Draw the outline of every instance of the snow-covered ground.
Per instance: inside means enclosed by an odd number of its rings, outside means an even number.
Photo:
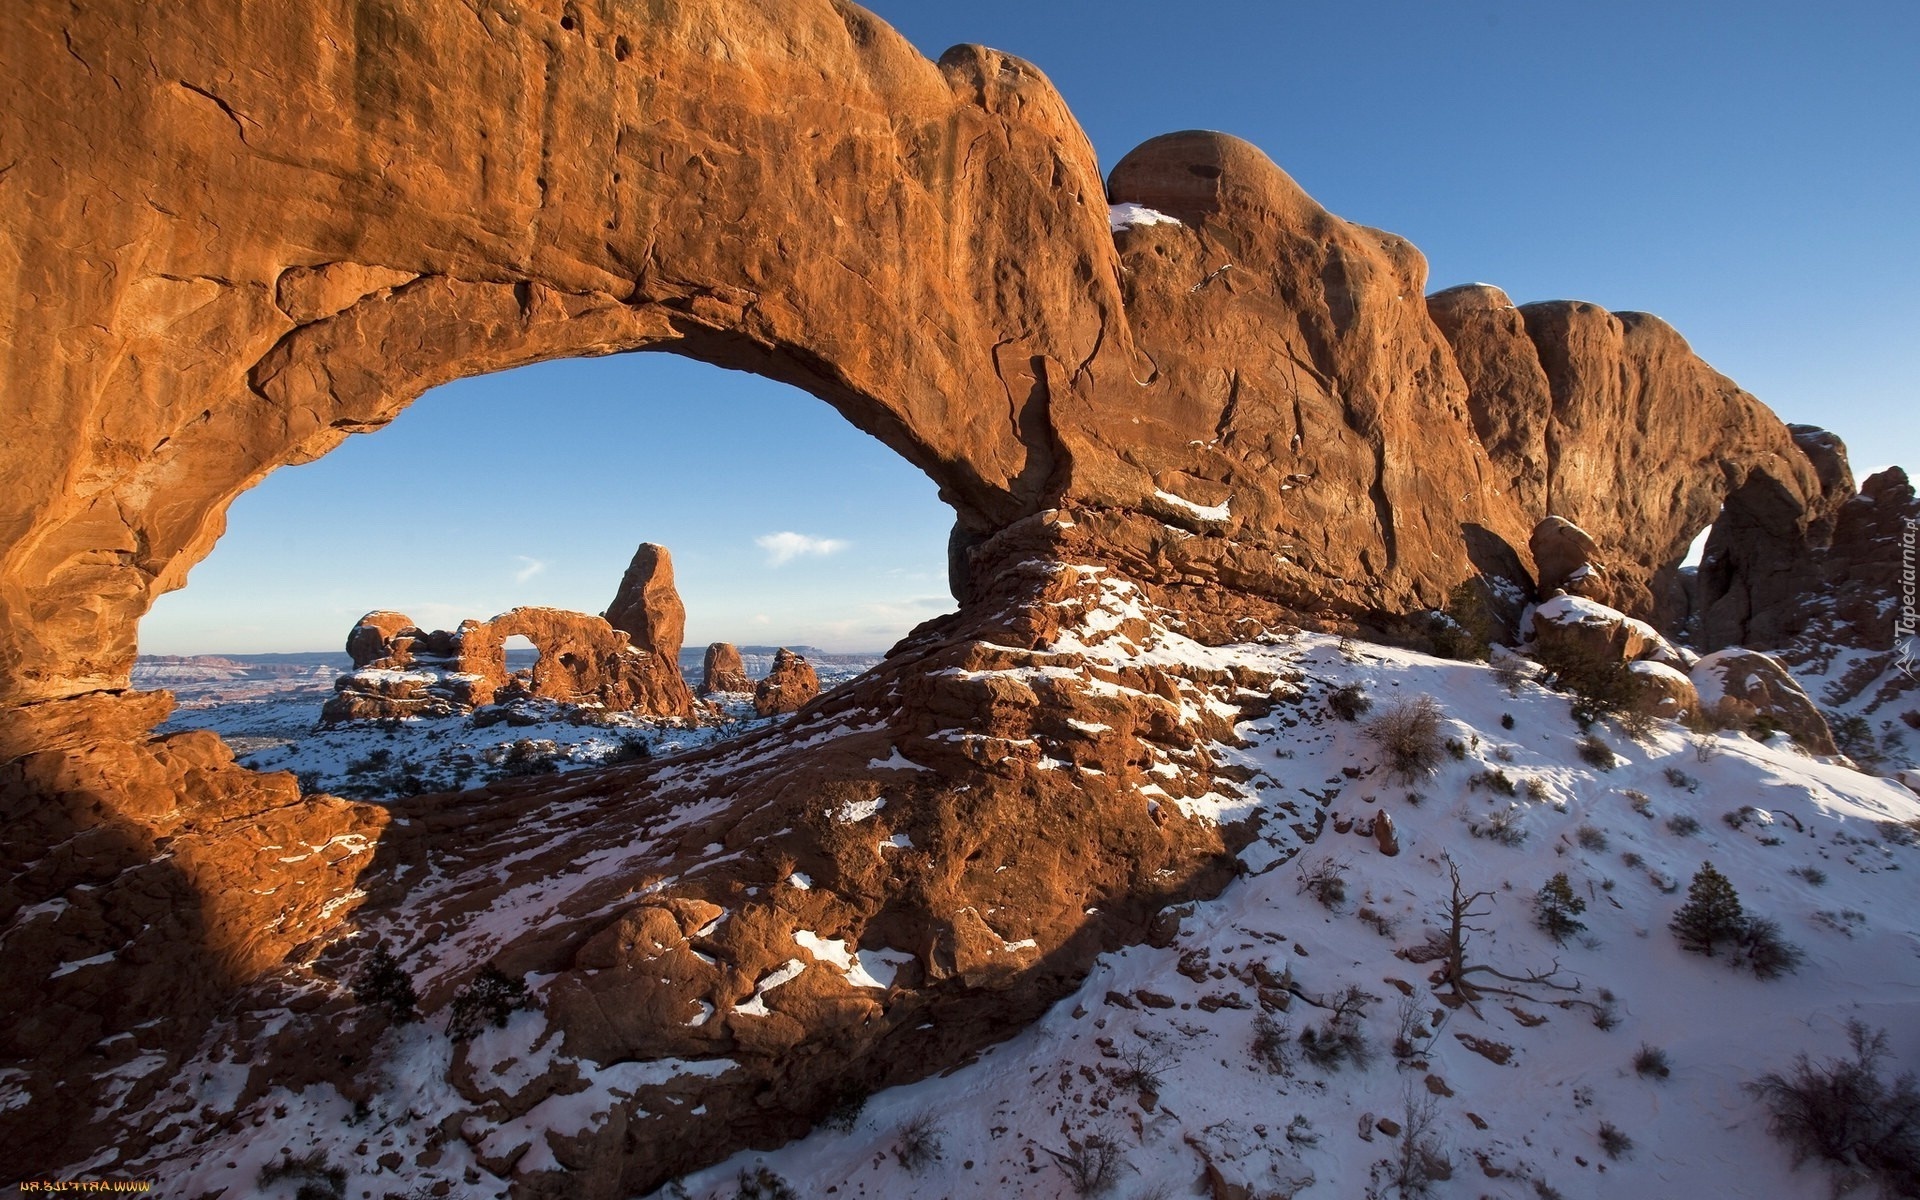
[[[1829,1179],[1816,1163],[1797,1170],[1744,1084],[1802,1054],[1840,1056],[1850,1019],[1889,1032],[1894,1070],[1920,1067],[1920,800],[1898,784],[1731,733],[1698,737],[1666,722],[1643,744],[1600,726],[1612,757],[1583,746],[1566,698],[1479,666],[1312,634],[1209,650],[1160,629],[1150,646],[1074,643],[1096,656],[1256,668],[1288,679],[1270,716],[1237,727],[1241,743],[1212,751],[1247,770],[1258,837],[1240,853],[1245,873],[1215,900],[1190,907],[1168,946],[1136,945],[1101,957],[1083,986],[1036,1023],[949,1073],[871,1096],[847,1122],[776,1150],[742,1154],[663,1188],[658,1197],[768,1197],[775,1176],[801,1197],[1049,1197],[1091,1194],[1103,1161],[1105,1193],[1127,1199],[1186,1195],[1348,1197],[1430,1194],[1394,1183],[1409,1144],[1422,1150],[1432,1195],[1471,1197],[1826,1197]],[[299,1177],[257,1188],[262,1166],[318,1150],[345,1174],[345,1195],[499,1196],[505,1184],[487,1164],[525,1174],[554,1166],[553,1147],[604,1121],[617,1096],[732,1069],[727,1059],[605,1065],[571,1060],[538,1009],[546,978],[527,979],[537,1007],[471,1042],[464,1066],[506,1091],[557,1067],[585,1083],[494,1129],[455,1094],[444,1009],[384,1035],[385,1080],[358,1109],[331,1088],[273,1089],[236,1116],[235,1130],[175,1161],[190,1194],[224,1185],[286,1200]],[[1769,980],[1681,949],[1667,927],[1705,862],[1727,875],[1750,914],[1772,918],[1805,955],[1797,972]],[[1456,1008],[1441,1002],[1432,953],[1450,892],[1450,867],[1475,894],[1467,963],[1546,980]],[[1432,774],[1392,779],[1365,726],[1397,702],[1425,695],[1438,701],[1447,748]],[[1559,872],[1584,904],[1584,931],[1561,946],[1535,925],[1535,896]],[[1301,1035],[1325,1029],[1343,993],[1366,1061],[1315,1066]],[[244,1069],[224,1052],[190,1066],[198,1103],[227,1106]],[[795,943],[799,967],[841,970],[836,946]],[[1331,700],[1356,684],[1374,704],[1357,722],[1335,716]],[[1383,854],[1372,823],[1389,814],[1399,853]],[[1635,1069],[1643,1049],[1665,1055],[1666,1075]]]
[[[176,710],[160,732],[210,728],[236,750],[240,763],[256,770],[295,772],[306,789],[365,799],[476,787],[505,776],[558,772],[684,752],[758,728],[778,718],[757,718],[747,695],[716,695],[713,714],[690,720],[652,718],[623,713],[597,714],[595,724],[581,724],[557,703],[536,701],[513,704],[510,718],[479,724],[467,717],[355,723],[330,729],[319,727],[319,715],[340,670],[325,665],[275,678],[237,678],[235,672],[168,664],[135,668],[135,684],[166,687],[176,694]],[[815,662],[823,691],[854,677],[879,661],[879,655],[832,655]],[[771,667],[772,655],[742,655],[751,677],[763,676]]]
[[[1527,683],[1509,695],[1488,668],[1308,635],[1280,645],[1215,652],[1305,672],[1306,699],[1239,730],[1248,743],[1230,756],[1253,770],[1265,809],[1288,799],[1309,810],[1334,791],[1320,837],[1291,859],[1296,837],[1283,823],[1242,853],[1249,871],[1215,901],[1195,906],[1169,947],[1139,946],[1104,956],[1082,988],[1035,1025],[956,1072],[870,1097],[848,1132],[824,1130],[774,1152],[741,1154],[659,1194],[733,1198],[763,1168],[801,1196],[1072,1197],[1111,1145],[1111,1195],[1390,1196],[1409,1126],[1452,1174],[1432,1194],[1505,1197],[1826,1197],[1828,1178],[1812,1163],[1797,1172],[1743,1084],[1805,1053],[1840,1056],[1850,1018],[1888,1031],[1896,1063],[1920,1066],[1920,803],[1901,786],[1731,733],[1699,739],[1668,723],[1645,745],[1602,729],[1618,760],[1605,771],[1581,760],[1566,699]],[[1806,957],[1797,973],[1769,981],[1680,949],[1667,927],[1694,873],[1708,860],[1731,879],[1750,913],[1774,918]],[[1390,782],[1361,726],[1327,714],[1319,699],[1341,683],[1360,683],[1380,711],[1399,697],[1435,696],[1463,757],[1412,783]],[[1469,892],[1486,891],[1467,959],[1515,975],[1549,971],[1579,992],[1513,985],[1534,998],[1487,996],[1475,1011],[1439,1004],[1421,948],[1441,929],[1452,861]],[[1368,995],[1358,1026],[1373,1061],[1330,1069],[1311,1065],[1298,1038],[1330,1017],[1320,1006],[1352,986]],[[1560,946],[1534,925],[1534,897],[1560,871],[1585,903],[1585,933]],[[1323,906],[1302,881],[1328,867],[1343,879],[1345,899]],[[1393,818],[1401,853],[1387,858],[1365,833],[1381,809]],[[1633,1060],[1644,1045],[1665,1053],[1669,1075],[1639,1074]],[[913,1172],[901,1163],[901,1147],[933,1140],[940,1152]],[[1473,834],[1506,810],[1518,845]],[[1394,1055],[1403,1017],[1416,1026],[1412,1056]],[[1504,771],[1515,797],[1470,781]],[[1288,973],[1295,991],[1284,1010],[1268,1011]],[[1255,1049],[1265,1033],[1266,1049],[1286,1048],[1280,1072]],[[1602,1128],[1617,1130],[1631,1145],[1602,1148]],[[1197,1189],[1210,1167],[1224,1190]]]

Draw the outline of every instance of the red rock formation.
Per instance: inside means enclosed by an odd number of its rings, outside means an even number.
[[[671,557],[664,546],[643,542],[637,549],[604,616],[614,629],[626,632],[633,646],[677,665],[684,634],[686,615],[684,605],[676,589]]]
[[[1788,733],[1794,741],[1815,754],[1830,755],[1838,753],[1829,727],[1813,701],[1777,660],[1759,652],[1736,648],[1719,651],[1700,660],[1691,673],[1705,712],[1722,724],[1750,731],[1763,725]]]
[[[1561,592],[1606,601],[1607,591],[1597,545],[1585,531],[1561,517],[1548,516],[1536,526],[1529,540],[1529,550],[1535,561],[1540,595],[1546,597]]]
[[[370,656],[362,668],[340,678],[322,714],[323,722],[453,715],[514,695],[556,700],[568,705],[673,717],[691,717],[696,705],[678,669],[677,651],[670,657],[638,648],[603,618],[551,608],[521,607],[484,622],[467,620],[455,631],[421,632],[403,613],[369,613],[348,636],[349,654]],[[525,636],[540,653],[537,662],[524,678],[508,673],[504,643],[513,636]],[[415,646],[431,647],[433,659],[415,659]],[[396,631],[383,640],[376,640],[387,627]]]
[[[1823,522],[1845,497],[1824,490],[1818,470],[1789,430],[1760,403],[1699,359],[1673,329],[1648,313],[1612,313],[1588,303],[1561,301],[1516,307],[1495,287],[1471,285],[1435,293],[1427,305],[1467,385],[1473,428],[1490,455],[1503,489],[1537,518],[1552,513],[1569,519],[1609,549],[1609,604],[1665,625],[1684,615],[1673,577],[1693,537],[1714,521],[1724,500],[1734,510],[1763,504],[1771,537],[1791,542]]]
[[[738,649],[730,643],[718,642],[709,645],[705,654],[702,680],[698,692],[703,697],[719,693],[753,693],[754,682],[747,676],[745,666]]]
[[[1601,541],[1629,612],[1659,616],[1662,581],[1724,498],[1728,551],[1706,597],[1715,630],[1752,624],[1767,547],[1803,542],[1836,502],[1784,427],[1651,318],[1569,303],[1495,312],[1490,294],[1422,305],[1426,264],[1405,240],[1330,215],[1253,146],[1216,133],[1175,133],[1137,147],[1102,185],[1093,149],[1042,72],[995,50],[960,46],[933,64],[873,17],[837,0],[531,6],[134,4],[82,6],[23,0],[0,39],[5,274],[17,303],[0,335],[0,386],[11,406],[0,462],[0,764],[7,787],[9,912],[53,903],[92,883],[56,937],[8,951],[8,1011],[47,1015],[6,1047],[41,1086],[32,1103],[0,1114],[25,1174],[78,1163],[111,1144],[130,1165],[153,1130],[112,1125],[132,1108],[80,1058],[85,1045],[177,1057],[238,987],[263,1009],[337,1002],[358,888],[420,953],[471,954],[423,931],[497,900],[507,837],[530,811],[561,823],[524,868],[579,883],[578,856],[644,845],[576,908],[505,907],[554,921],[501,951],[556,971],[568,1043],[635,1060],[690,1035],[644,1017],[711,1003],[710,1032],[744,1057],[703,1107],[668,1113],[628,1145],[626,1113],[563,1149],[586,1181],[525,1184],[569,1195],[644,1191],[697,1157],[795,1132],[848,1073],[881,1083],[947,1064],[1041,1010],[1103,946],[1143,936],[1160,907],[1220,887],[1236,832],[1143,804],[1141,763],[1179,759],[1175,796],[1224,786],[1205,749],[1225,723],[1182,707],[1207,688],[1231,704],[1252,681],[1111,668],[1052,639],[1110,585],[1130,598],[1075,636],[1144,637],[1155,604],[1189,636],[1222,640],[1297,618],[1390,627],[1476,572],[1524,581],[1526,534],[1552,511]],[[270,472],[378,428],[436,383],[544,359],[652,348],[803,386],[925,471],[957,513],[953,558],[963,611],[916,631],[869,686],[820,703],[854,730],[881,712],[887,729],[788,746],[812,727],[782,726],[758,760],[720,755],[697,796],[683,776],[638,769],[616,804],[600,782],[529,781],[482,798],[420,800],[374,854],[284,852],[381,831],[383,810],[296,795],[290,779],[241,771],[204,737],[150,738],[166,700],[125,695],[138,618],[213,546],[232,498]],[[628,663],[621,633],[527,611],[460,632],[460,661],[497,689],[494,650],[512,632],[547,638],[535,687],[576,692],[596,669],[648,704],[690,704],[669,655]],[[864,993],[801,977],[743,1016],[799,927],[915,954],[883,1022]],[[827,800],[868,803],[886,791],[888,825],[919,849],[889,857],[818,815]],[[335,1011],[258,1059],[285,1079],[329,1069],[311,1039],[350,1034]],[[654,984],[642,942],[688,937],[701,900],[735,914]],[[418,661],[418,635],[377,619],[354,652]],[[848,885],[792,898],[776,887],[786,855]],[[1178,221],[1110,227],[1108,201],[1139,201]],[[743,855],[739,868],[688,875],[713,841]],[[60,963],[116,954],[110,986]],[[706,823],[656,846],[648,833],[687,818]],[[576,965],[587,940],[616,920],[629,923]],[[464,959],[431,973],[441,1003]],[[1024,924],[987,924],[1003,900]]]
[[[789,649],[782,647],[777,651],[769,674],[754,687],[754,707],[757,714],[764,717],[796,711],[818,695],[820,688],[816,671],[805,658]]]

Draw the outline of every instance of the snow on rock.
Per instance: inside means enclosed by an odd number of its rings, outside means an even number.
[[[1172,493],[1157,489],[1153,495],[1160,500],[1189,515],[1198,519],[1208,521],[1224,521],[1230,518],[1230,498],[1212,506],[1202,505]]]
[[[1116,234],[1135,225],[1165,224],[1178,226],[1183,223],[1171,216],[1137,203],[1126,202],[1109,206],[1110,231]]]

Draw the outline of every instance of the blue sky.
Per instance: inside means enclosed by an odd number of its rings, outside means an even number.
[[[879,0],[871,6],[932,58],[957,41],[981,41],[1035,61],[1062,90],[1107,167],[1148,136],[1184,128],[1218,128],[1255,142],[1336,214],[1408,236],[1430,259],[1432,288],[1476,280],[1499,284],[1519,302],[1570,297],[1662,315],[1709,361],[1790,420],[1826,425],[1847,440],[1858,468],[1920,459],[1920,3],[1546,3],[1497,0],[1293,4]],[[658,354],[549,364],[430,392],[385,431],[356,438],[315,464],[280,470],[233,506],[228,537],[142,624],[142,650],[162,653],[334,649],[361,611],[395,606],[434,626],[527,603],[602,610],[636,542],[658,540],[673,550],[689,610],[688,641],[806,642],[832,649],[882,649],[917,621],[944,610],[946,511],[923,476],[817,401],[784,386]],[[760,544],[783,533],[814,541]]]

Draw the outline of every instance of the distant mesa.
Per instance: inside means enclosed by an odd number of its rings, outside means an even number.
[[[796,711],[817,696],[820,690],[818,675],[808,659],[787,648],[780,648],[775,655],[770,673],[754,688],[754,709],[758,715],[764,717]]]
[[[754,684],[747,674],[740,650],[730,643],[716,642],[709,645],[706,651],[699,694],[703,697],[719,694],[751,694],[754,690]]]

